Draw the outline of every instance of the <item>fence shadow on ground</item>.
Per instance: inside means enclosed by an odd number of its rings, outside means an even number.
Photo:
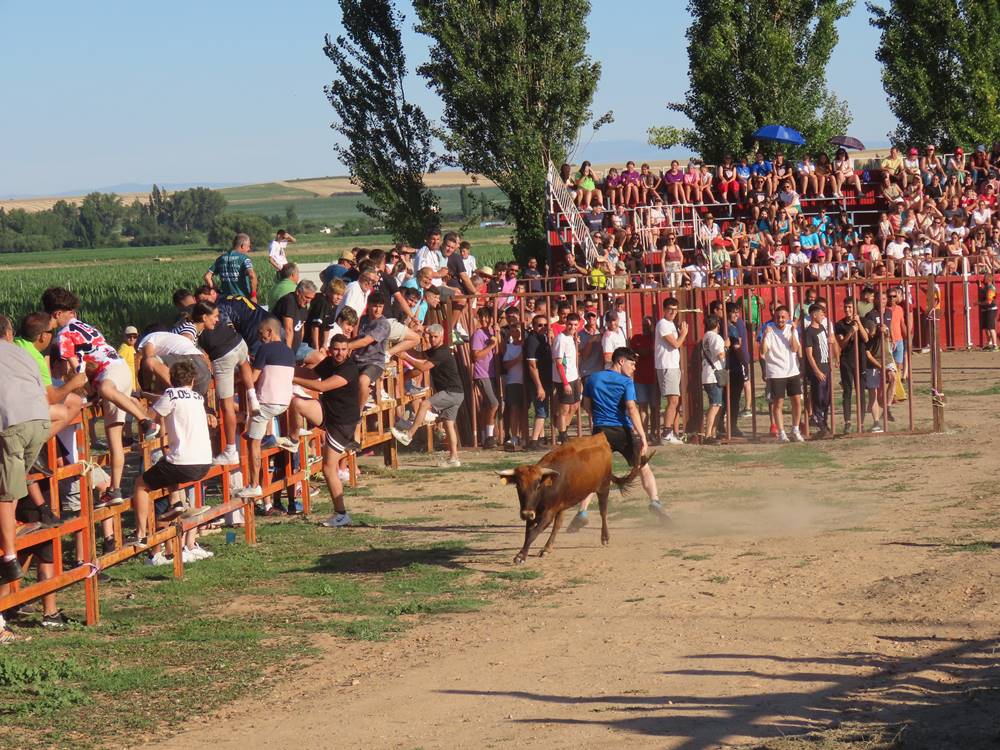
[[[824,733],[839,740],[838,747],[895,748],[996,747],[1000,740],[1000,639],[966,640],[885,635],[877,638],[911,644],[951,644],[923,657],[898,658],[875,653],[850,653],[828,658],[799,658],[746,654],[698,654],[687,658],[700,661],[716,659],[738,660],[789,666],[788,671],[741,671],[700,668],[666,671],[667,676],[717,679],[722,686],[736,677],[765,682],[804,684],[821,683],[826,686],[799,691],[762,687],[759,692],[712,697],[680,694],[646,695],[558,695],[526,691],[442,690],[444,694],[512,698],[543,704],[566,705],[578,708],[578,716],[568,717],[563,713],[516,719],[516,723],[606,727],[620,732],[676,739],[680,750],[698,750],[727,744],[733,737],[753,738],[753,748],[787,748],[787,737],[811,738],[808,747]],[[818,663],[831,665],[829,673],[814,669]],[[836,673],[831,667],[854,669],[851,674]],[[810,669],[796,672],[796,665]]]

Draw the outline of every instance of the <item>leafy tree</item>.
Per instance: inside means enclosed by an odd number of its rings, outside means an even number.
[[[432,148],[430,125],[421,108],[408,101],[404,87],[407,70],[400,29],[404,17],[396,11],[391,0],[339,0],[345,33],[333,41],[327,34],[323,51],[336,67],[338,78],[323,89],[339,118],[331,127],[346,139],[347,145],[333,147],[341,160],[348,168],[353,182],[359,185],[373,205],[358,203],[358,209],[384,225],[396,238],[414,244],[422,241],[428,229],[437,224],[437,199],[424,183],[423,174],[438,169],[439,159]]]
[[[94,192],[84,197],[79,209],[78,237],[83,247],[94,248],[119,244],[120,234],[120,223],[126,212],[119,195]]]
[[[298,216],[297,211],[294,205],[288,205],[285,209],[285,218],[283,224],[285,229],[293,234],[294,234],[302,230],[302,224]]]
[[[876,56],[883,66],[882,78],[890,107],[899,121],[897,129],[888,135],[894,142],[902,144],[936,143],[949,150],[957,145],[988,144],[1000,137],[1000,35],[1000,5],[994,0],[891,0],[888,9],[872,3],[868,4],[872,24],[882,32]]]
[[[601,69],[586,53],[589,0],[413,0],[419,20],[418,30],[434,39],[429,61],[419,71],[443,100],[446,131],[440,135],[465,172],[482,174],[494,181],[509,198],[509,212],[515,220],[515,251],[523,260],[530,255],[542,258],[546,249],[544,223],[545,174],[548,161],[560,164],[584,122],[590,118],[589,109]]]
[[[474,200],[467,187],[464,185],[460,187],[459,196],[461,213],[464,218],[468,218],[473,215],[474,204]]]
[[[765,124],[783,124],[799,130],[807,141],[806,150],[826,149],[829,137],[844,132],[851,121],[848,107],[826,88],[825,69],[838,38],[835,22],[849,13],[854,0],[689,0],[688,9],[693,20],[688,29],[689,88],[683,102],[667,104],[668,109],[684,114],[692,123],[693,128],[653,127],[649,130],[650,143],[666,148],[682,143],[710,161],[720,161],[725,154],[747,154],[754,146],[753,132]]]
[[[250,236],[253,249],[258,250],[266,250],[275,232],[274,228],[264,217],[242,214],[223,214],[216,217],[208,233],[207,239],[210,245],[225,248],[229,248],[235,235],[242,232]]]
[[[174,192],[167,202],[167,216],[165,221],[158,216],[158,224],[166,225],[185,232],[196,230],[207,231],[212,225],[216,217],[222,214],[227,202],[221,192],[203,187],[197,187]],[[155,211],[153,204],[153,196],[151,196],[151,207]]]

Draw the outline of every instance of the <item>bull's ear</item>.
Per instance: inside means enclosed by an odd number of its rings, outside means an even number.
[[[510,484],[515,474],[514,469],[507,469],[509,470],[495,471],[495,472],[501,479],[504,484]]]

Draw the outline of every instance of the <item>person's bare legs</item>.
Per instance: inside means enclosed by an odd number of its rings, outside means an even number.
[[[444,420],[444,428],[446,435],[447,444],[449,452],[449,458],[458,460],[459,456],[458,451],[458,443],[457,430],[454,421],[448,420]]]
[[[0,545],[5,556],[16,556],[16,525],[15,510],[16,502],[12,501],[0,501]]]
[[[260,487],[261,465],[262,461],[261,456],[261,439],[251,439],[249,442],[249,487]]]
[[[407,431],[408,436],[412,439],[420,427],[423,426],[425,417],[430,408],[430,399],[426,398],[421,400],[413,419],[412,425],[410,427]]]
[[[105,426],[106,438],[110,456],[110,467],[111,482],[110,487],[114,489],[120,489],[124,469],[125,459],[123,440],[123,422],[108,425],[106,421]]]
[[[38,582],[42,582],[53,578],[55,574],[55,563],[47,563],[37,560],[37,566]],[[44,615],[54,615],[58,611],[55,592],[42,596],[43,612]]]
[[[794,429],[799,429],[802,411],[802,396],[792,396],[791,399],[792,424]]]
[[[51,424],[48,437],[52,438],[68,425],[75,417],[70,415],[69,409],[63,404],[49,404],[49,419]]]
[[[150,532],[150,525],[149,527],[151,503],[146,485],[141,475],[140,475],[135,484],[132,500],[132,509],[135,515],[136,529],[136,537],[143,539],[147,538]]]
[[[777,428],[779,433],[784,432],[783,417],[783,410],[784,398],[773,398],[771,404],[771,418],[772,422]]]
[[[675,432],[680,397],[676,395],[668,395],[666,398],[666,405],[664,417],[664,428]]]
[[[339,465],[342,459],[343,455],[324,442],[323,455],[323,473],[326,484],[333,503],[334,510],[337,514],[346,512],[343,493],[343,485],[339,475]]]

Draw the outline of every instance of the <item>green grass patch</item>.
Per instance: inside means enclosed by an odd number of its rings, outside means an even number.
[[[514,569],[516,570],[505,571],[493,574],[494,577],[504,580],[531,580],[540,578],[544,575],[541,571],[533,569]]]
[[[962,544],[949,544],[944,546],[944,551],[948,553],[953,553],[966,552],[976,554],[985,554],[1000,546],[1000,544],[991,542],[978,541]]]

